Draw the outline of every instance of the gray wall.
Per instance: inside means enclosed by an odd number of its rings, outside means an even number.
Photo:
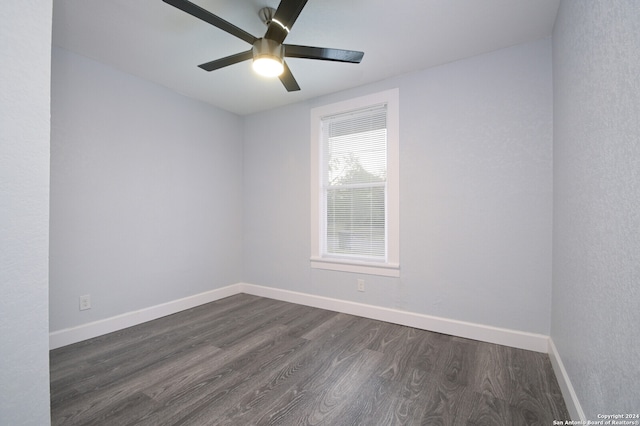
[[[244,128],[244,282],[530,332],[548,334],[550,325],[552,217],[552,92],[551,39],[547,39],[464,60],[314,100],[246,117]],[[356,292],[356,274],[310,269],[309,131],[310,109],[316,106],[399,86],[400,94],[400,140],[401,278],[365,277],[367,292]]]
[[[52,71],[50,313],[51,332],[58,330],[164,303],[242,281],[242,121],[239,117],[62,49],[53,48]],[[79,312],[78,296],[91,294],[92,310]]]
[[[0,2],[0,301],[0,425],[46,425],[50,424],[49,405],[48,320],[49,166],[51,23],[52,1]]]
[[[342,93],[241,118],[197,102],[59,48],[53,49],[51,227],[51,331],[59,330],[181,298],[239,281],[529,332],[549,334],[551,275],[552,127],[551,42],[547,39],[487,54]],[[365,276],[367,292],[356,292],[356,274],[310,269],[309,192],[309,119],[311,107],[395,87],[400,88],[401,222],[401,279]],[[78,312],[78,295],[91,294],[93,309]]]
[[[640,389],[640,261],[640,78],[640,3],[634,0],[620,1],[562,1],[553,36],[554,108],[554,226],[553,306],[551,335],[565,366],[587,418],[595,420],[598,413],[638,413]]]

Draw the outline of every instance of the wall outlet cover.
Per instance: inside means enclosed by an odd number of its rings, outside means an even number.
[[[91,304],[90,295],[84,295],[79,297],[79,308],[81,311],[91,309]]]

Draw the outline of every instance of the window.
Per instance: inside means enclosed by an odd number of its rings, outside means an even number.
[[[316,268],[399,277],[399,251],[398,144],[398,89],[313,109],[311,113],[312,145],[311,182],[312,242],[311,265]]]

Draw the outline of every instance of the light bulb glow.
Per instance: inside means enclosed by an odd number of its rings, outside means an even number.
[[[276,77],[282,74],[284,67],[282,61],[278,58],[271,56],[264,55],[256,58],[253,61],[253,69],[259,74],[266,77]]]

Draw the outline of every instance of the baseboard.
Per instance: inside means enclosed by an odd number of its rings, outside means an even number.
[[[336,299],[245,283],[238,283],[229,286],[113,317],[50,333],[50,349],[54,349],[133,326],[240,293],[244,293],[369,318],[465,338],[545,353],[549,350],[548,336],[444,318]]]
[[[228,286],[143,309],[70,328],[53,332],[49,334],[50,349],[54,349],[116,331],[169,315],[207,303],[241,293],[242,284],[235,284]]]
[[[548,351],[548,336],[539,334],[518,331],[444,318],[381,307],[319,296],[268,287],[241,283],[241,291],[248,294],[345,313],[398,324],[460,337],[545,353]]]
[[[548,349],[549,357],[564,399],[569,413],[571,417],[571,420],[586,422],[586,418],[570,380],[559,353],[551,337],[548,342]]]

